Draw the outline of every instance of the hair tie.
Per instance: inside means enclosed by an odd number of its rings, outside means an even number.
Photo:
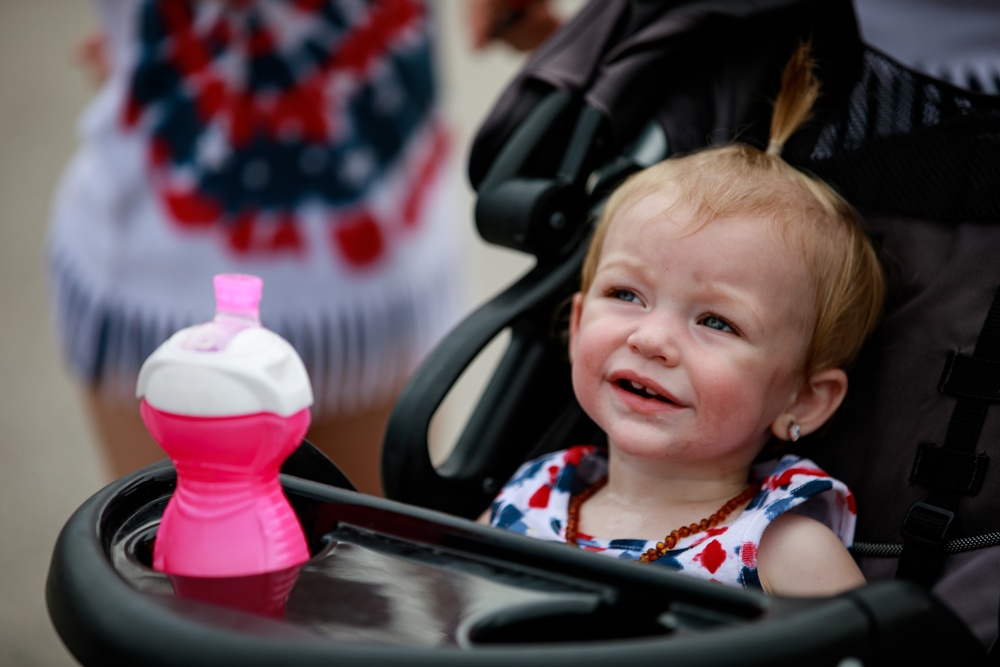
[[[768,145],[765,152],[772,155],[781,156],[784,147],[784,143],[776,139],[772,139]]]

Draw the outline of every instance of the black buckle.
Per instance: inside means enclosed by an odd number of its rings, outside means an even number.
[[[919,484],[927,488],[947,491],[967,495],[977,495],[981,489],[989,462],[989,456],[982,452],[974,454],[945,447],[939,447],[932,443],[924,442],[919,444],[909,478],[909,482]]]
[[[1000,362],[962,353],[950,351],[938,387],[940,392],[954,396],[971,398],[991,402],[1000,402]]]
[[[942,547],[948,531],[954,519],[954,512],[924,502],[918,501],[911,505],[902,526],[902,535],[906,540],[937,548]]]

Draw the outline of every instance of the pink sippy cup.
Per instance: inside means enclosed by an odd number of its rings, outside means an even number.
[[[146,360],[140,371],[137,387],[143,421],[154,439],[172,459],[177,473],[177,487],[163,514],[154,543],[153,568],[161,572],[189,577],[234,577],[274,572],[301,565],[310,557],[302,528],[281,488],[278,475],[281,464],[300,443],[309,425],[312,390],[302,361],[288,342],[260,325],[258,306],[262,289],[262,279],[246,275],[217,275],[214,279],[217,311],[213,321],[178,331]]]

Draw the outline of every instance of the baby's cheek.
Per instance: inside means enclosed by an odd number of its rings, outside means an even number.
[[[578,347],[571,367],[571,379],[573,391],[581,407],[588,416],[600,423],[600,409],[601,390],[604,389],[603,357],[591,349],[584,347]]]
[[[588,393],[588,386],[592,381],[590,366],[586,363],[587,355],[577,353],[571,366],[571,379],[573,390],[577,397],[582,402],[584,395]]]
[[[744,432],[748,433],[758,429],[763,413],[762,393],[761,389],[733,374],[726,374],[706,377],[700,392],[702,397],[701,414],[705,427],[726,431],[733,435]]]

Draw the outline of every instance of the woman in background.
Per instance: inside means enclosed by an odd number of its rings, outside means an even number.
[[[430,11],[418,0],[363,2],[331,0],[252,0],[236,2],[94,0],[102,29],[88,49],[100,72],[100,90],[80,120],[80,148],[66,170],[56,196],[47,246],[53,309],[66,362],[81,385],[87,410],[115,478],[164,456],[142,426],[134,393],[138,369],[147,356],[173,332],[213,316],[212,275],[219,273],[251,273],[264,278],[261,322],[294,344],[311,376],[316,404],[308,438],[332,459],[362,492],[380,493],[380,447],[385,421],[410,371],[461,313],[460,268],[449,169],[449,132],[438,103]]]

